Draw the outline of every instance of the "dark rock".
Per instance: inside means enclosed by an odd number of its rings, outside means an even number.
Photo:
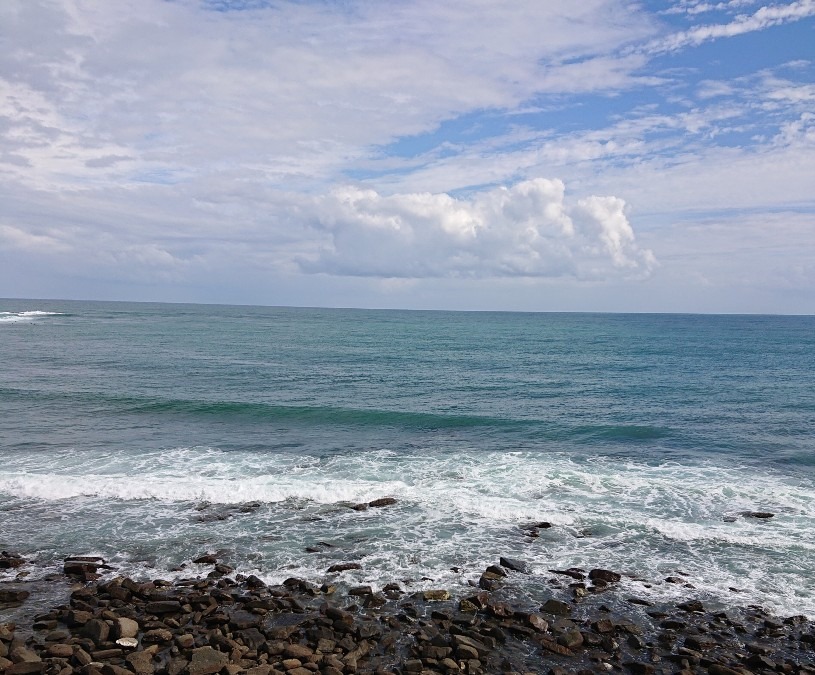
[[[144,607],[145,614],[158,614],[179,613],[182,611],[180,602],[175,600],[163,600],[159,601],[148,602]]]
[[[348,594],[352,596],[363,596],[372,595],[373,593],[372,586],[364,585],[360,586],[353,587],[349,589]]]
[[[0,604],[13,603],[20,603],[27,599],[30,595],[30,591],[19,589],[0,589]]]
[[[684,611],[689,612],[704,612],[704,607],[702,603],[698,600],[692,600],[676,604],[678,608]]]
[[[368,506],[375,508],[387,506],[392,505],[397,503],[397,499],[390,497],[385,497],[377,499],[368,502]]]
[[[611,583],[620,581],[621,575],[615,572],[598,568],[594,568],[589,573],[589,579],[595,581],[599,580]]]
[[[97,645],[107,641],[110,633],[110,626],[104,621],[97,619],[92,619],[85,624],[81,630],[80,634],[91,639]]]
[[[525,574],[529,574],[531,570],[526,562],[520,560],[502,557],[500,557],[499,562],[502,567],[514,571],[520,572]]]
[[[125,660],[136,675],[152,675],[155,671],[155,665],[153,662],[153,652],[144,650],[130,653],[125,658]],[[210,673],[218,671],[206,671]]]
[[[362,568],[361,564],[357,563],[341,563],[330,566],[326,572],[331,573],[341,572],[349,570],[361,570]]]
[[[651,602],[641,598],[637,597],[631,597],[627,598],[627,602],[637,605],[644,606],[652,606]]]
[[[26,561],[18,554],[10,553],[6,551],[2,551],[0,554],[0,569],[15,569],[23,565]]]
[[[745,517],[760,519],[768,519],[774,517],[775,514],[769,512],[751,511],[744,511],[739,514]]]
[[[541,608],[541,611],[558,616],[568,616],[571,612],[571,606],[564,602],[553,599],[548,599]]]
[[[205,554],[191,561],[196,564],[208,564],[215,565],[218,561],[217,556],[214,554]]]

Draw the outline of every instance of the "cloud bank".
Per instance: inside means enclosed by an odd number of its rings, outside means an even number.
[[[500,187],[477,194],[468,199],[458,199],[446,194],[414,193],[383,196],[373,190],[346,186],[317,201],[316,226],[330,236],[331,242],[316,257],[299,261],[304,271],[342,275],[405,278],[447,277],[569,277],[594,280],[620,276],[631,277],[647,276],[657,262],[651,251],[638,248],[632,228],[625,214],[625,202],[619,198],[593,196],[579,200],[572,209],[565,204],[565,185],[559,180],[536,178],[509,187]]]

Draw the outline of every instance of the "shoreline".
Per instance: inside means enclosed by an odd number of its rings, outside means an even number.
[[[411,592],[395,580],[377,591],[368,586],[348,587],[328,581],[291,578],[278,585],[268,585],[254,576],[241,576],[211,553],[193,561],[211,568],[209,574],[187,579],[139,581],[124,577],[102,578],[99,572],[115,573],[98,557],[66,559],[62,574],[34,581],[19,580],[0,583],[0,599],[10,600],[19,591],[17,614],[26,618],[16,627],[0,619],[0,674],[15,675],[246,675],[370,673],[405,675],[411,673],[553,673],[710,673],[722,675],[773,672],[815,674],[815,624],[804,617],[776,617],[757,606],[708,607],[689,591],[684,602],[657,604],[631,596],[619,586],[620,575],[610,570],[553,570],[550,589],[535,598],[519,598],[513,587],[527,574],[523,561],[503,559],[483,571],[476,587],[454,595],[445,588]],[[42,608],[35,597],[44,591],[60,596],[63,585],[64,601]],[[337,564],[334,573],[354,568],[355,563]],[[8,615],[8,605],[0,604],[0,617]]]

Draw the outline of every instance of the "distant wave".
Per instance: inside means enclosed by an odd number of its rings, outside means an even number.
[[[236,419],[248,423],[287,423],[304,425],[395,428],[414,430],[496,429],[501,431],[518,432],[524,437],[552,441],[567,440],[590,443],[598,441],[616,442],[646,441],[669,437],[672,431],[668,428],[637,425],[582,425],[571,427],[536,419],[523,419],[472,414],[452,414],[381,409],[350,408],[335,406],[308,406],[286,405],[256,402],[220,401],[149,397],[115,397],[98,394],[67,392],[33,392],[9,388],[0,388],[0,399],[24,401],[68,400],[76,404],[93,405],[98,415],[100,405],[110,410],[111,414],[140,415],[179,415],[214,420]]]
[[[57,315],[64,315],[60,312],[52,312],[36,310],[27,310],[29,311],[15,312],[0,312],[0,323],[10,323],[29,322],[34,320],[39,317]]]

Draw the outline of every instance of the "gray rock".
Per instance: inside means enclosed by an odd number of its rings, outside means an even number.
[[[229,659],[226,654],[216,650],[209,646],[205,646],[192,650],[192,658],[187,668],[189,675],[213,675],[218,672],[229,663]]]

